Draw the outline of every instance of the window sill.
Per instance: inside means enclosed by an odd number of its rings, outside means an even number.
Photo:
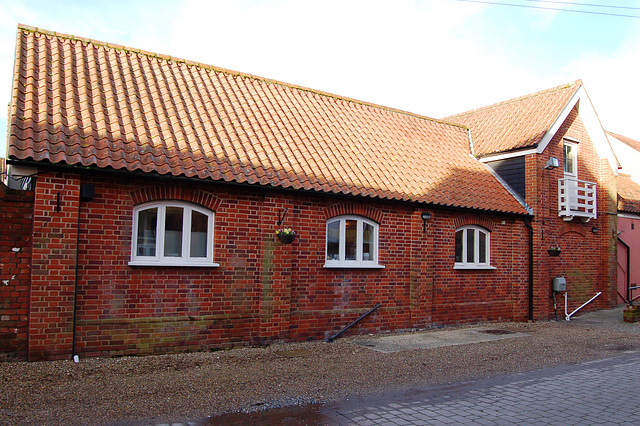
[[[131,261],[127,264],[130,266],[146,266],[179,267],[211,267],[213,268],[221,266],[217,263],[200,263],[192,262],[178,263],[164,262],[142,261]]]
[[[376,264],[369,265],[363,264],[341,264],[325,263],[323,268],[332,269],[384,269],[385,267],[384,265]]]
[[[493,270],[497,269],[496,267],[488,265],[483,266],[481,265],[455,265],[453,270]]]

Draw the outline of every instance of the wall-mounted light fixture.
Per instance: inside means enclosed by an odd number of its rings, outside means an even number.
[[[426,225],[427,221],[431,219],[432,216],[430,212],[422,212],[421,214],[421,218],[423,221],[423,233],[426,233]]]
[[[86,183],[81,185],[80,192],[80,201],[84,202],[91,201],[92,201],[95,196],[95,186],[92,184],[86,184]]]
[[[551,157],[547,162],[545,168],[546,169],[548,170],[558,168],[559,166],[559,162],[558,158],[554,157]]]
[[[591,231],[593,232],[591,233],[597,233],[599,232],[599,228],[597,227],[592,227]]]

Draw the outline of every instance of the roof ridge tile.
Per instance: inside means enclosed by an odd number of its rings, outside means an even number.
[[[463,112],[445,117],[444,120],[447,120],[467,115],[472,114],[494,108],[518,102],[539,96],[547,94],[561,90],[569,88],[576,85],[579,87],[583,85],[582,79],[578,79],[573,82],[560,85],[545,90],[541,90],[536,92],[485,106]]]
[[[86,42],[98,47],[103,47],[111,49],[140,54],[152,58],[161,59],[170,62],[183,63],[187,65],[194,66],[211,71],[239,77],[258,80],[268,84],[276,85],[304,91],[357,104],[364,105],[391,112],[401,114],[454,126],[466,128],[465,126],[455,123],[445,122],[447,121],[399,109],[359,100],[307,87],[285,82],[275,79],[268,78],[212,65],[159,53],[143,50],[126,46],[73,35],[46,30],[42,28],[29,26],[24,24],[18,24],[18,29],[21,30],[74,41]]]
[[[523,208],[469,152],[468,127],[273,80],[231,71],[165,55],[152,54],[118,45],[52,33],[19,29],[9,132],[9,154],[12,159],[27,162],[45,161],[83,167],[109,168],[277,187],[417,202],[483,210],[527,214]],[[45,56],[53,57],[53,67],[44,60]],[[47,84],[53,85],[54,91],[46,91]]]

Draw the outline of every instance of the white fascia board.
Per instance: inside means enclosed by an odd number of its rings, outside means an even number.
[[[597,114],[584,87],[581,87],[579,92],[583,92],[582,100],[580,108],[580,116],[589,135],[594,144],[599,157],[608,159],[611,169],[616,177],[618,174],[618,163],[610,143]]]
[[[483,157],[478,160],[482,163],[487,163],[495,161],[524,156],[531,154],[536,154],[538,151],[534,148],[531,149],[523,150],[506,153],[502,153],[495,155],[491,155]]]
[[[619,217],[617,218],[622,218],[635,219],[640,220],[640,214],[626,213],[624,213],[618,212],[617,216]]]
[[[542,139],[537,148],[537,153],[541,154],[546,148],[550,142],[562,125],[576,104],[580,103],[580,109],[579,113],[586,130],[596,149],[596,151],[600,158],[605,158],[608,160],[613,173],[617,176],[618,172],[618,163],[612,149],[606,134],[602,126],[595,110],[585,89],[582,85],[576,92],[554,123]]]
[[[38,170],[36,167],[26,166],[10,164],[7,166],[8,176],[18,177],[29,176],[37,174]]]
[[[636,182],[640,183],[640,151],[626,144],[611,134],[607,134],[608,139],[615,156],[618,161],[619,168],[619,172],[630,175]]]
[[[545,134],[540,142],[537,147],[537,153],[542,154],[548,145],[560,128],[565,121],[568,116],[575,106],[581,99],[581,93],[583,90],[582,86],[576,92],[570,100],[564,109],[557,118],[551,127]]]

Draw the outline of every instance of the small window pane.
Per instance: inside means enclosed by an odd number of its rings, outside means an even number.
[[[356,260],[357,256],[357,220],[345,220],[346,224],[345,253],[345,260]]]
[[[164,256],[169,257],[182,257],[182,245],[183,223],[183,208],[179,207],[167,207],[166,210],[165,233],[165,239]]]
[[[479,232],[478,234],[479,258],[478,262],[482,264],[486,263],[487,262],[486,257],[486,243],[487,245],[486,234],[483,232]]]
[[[564,144],[564,169],[565,173],[574,174],[575,172],[575,150],[572,145]]]
[[[207,257],[207,239],[208,217],[204,214],[200,213],[196,211],[192,211],[191,230],[190,255],[192,257]]]
[[[455,233],[455,262],[459,262],[457,263],[463,262],[463,236],[464,232],[465,231],[461,230]]]
[[[328,224],[327,229],[327,260],[339,260],[339,235],[340,231],[339,227],[340,225],[340,221],[335,221]]]
[[[153,208],[149,209],[143,210],[138,213],[137,245],[136,256],[156,256],[156,243],[157,221],[157,208]]]
[[[374,227],[371,225],[363,222],[363,261],[374,261]]]
[[[475,254],[475,234],[474,230],[469,229],[466,233],[466,240],[467,254],[466,252],[467,263],[472,263],[474,262]]]

